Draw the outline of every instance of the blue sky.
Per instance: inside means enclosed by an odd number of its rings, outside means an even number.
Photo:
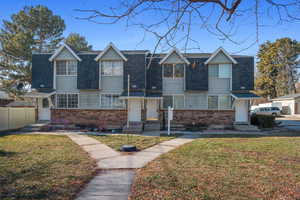
[[[110,2],[116,3],[116,0],[107,1],[101,0],[7,0],[2,2],[1,1],[0,14],[0,20],[9,19],[10,15],[17,12],[26,5],[32,5],[41,4],[50,8],[55,14],[59,15],[64,19],[67,27],[63,35],[67,36],[71,32],[76,32],[86,37],[89,43],[93,45],[94,49],[103,49],[111,40],[120,49],[146,49],[153,50],[155,43],[155,38],[151,35],[147,34],[145,40],[141,43],[139,42],[143,39],[144,33],[142,30],[135,27],[127,27],[122,23],[111,25],[102,25],[76,19],[81,14],[73,10],[76,9],[96,9],[105,8],[107,3]],[[236,45],[228,41],[223,41],[197,26],[192,27],[192,38],[197,41],[200,47],[200,52],[212,52],[220,46],[222,46],[230,52],[237,52],[249,46],[255,39],[255,24],[245,18],[241,19],[241,26],[235,36],[236,41],[248,39],[246,42],[241,45]],[[261,44],[262,43],[267,40],[273,41],[281,37],[290,37],[300,41],[300,22],[273,26],[274,22],[270,18],[264,17],[264,25],[269,25],[260,29],[259,39]],[[258,44],[255,45],[241,52],[241,54],[256,55],[258,48]],[[155,16],[143,16],[143,20],[147,21],[151,21]],[[178,48],[182,48],[183,43],[179,43]],[[247,3],[241,6],[247,7]],[[194,47],[192,43],[190,47]]]

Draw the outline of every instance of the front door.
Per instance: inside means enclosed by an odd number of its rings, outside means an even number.
[[[39,98],[38,101],[39,102],[38,107],[39,108],[38,111],[39,120],[50,120],[50,108],[49,99],[47,98]]]
[[[129,121],[131,121],[140,122],[141,120],[141,115],[142,101],[139,99],[129,99],[128,102],[128,117]]]
[[[248,100],[236,100],[235,105],[235,121],[238,122],[244,123],[248,123]]]
[[[147,104],[146,108],[147,110],[146,114],[147,120],[158,120],[158,100],[156,99],[149,99],[147,100]]]

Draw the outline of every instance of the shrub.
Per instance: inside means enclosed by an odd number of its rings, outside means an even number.
[[[270,128],[274,127],[276,123],[275,122],[275,116],[267,115],[252,115],[251,118],[251,124],[254,125],[255,125],[261,128]]]

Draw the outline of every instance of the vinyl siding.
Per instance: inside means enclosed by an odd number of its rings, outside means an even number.
[[[210,64],[214,64],[225,63],[232,63],[232,62],[223,52],[219,52],[210,62]]]
[[[163,94],[183,94],[184,92],[184,78],[175,78],[177,79],[169,78],[163,78]]]
[[[122,60],[122,59],[118,53],[111,48],[101,57],[101,60]]]
[[[85,109],[96,109],[100,107],[100,93],[97,91],[94,92],[90,91],[81,91],[79,97],[79,103],[80,103],[79,107]]]
[[[75,60],[76,58],[65,48],[64,50],[60,52],[60,54],[54,59],[57,60]]]
[[[207,93],[205,92],[201,93],[186,93],[185,96],[185,105],[186,109],[207,109]]]
[[[209,93],[225,93],[230,92],[230,79],[228,78],[223,78],[209,77]]]
[[[101,79],[101,88],[103,92],[112,92],[121,93],[123,90],[123,76],[102,76]]]
[[[173,64],[180,63],[184,63],[184,61],[176,54],[178,53],[173,52],[165,61],[164,63],[169,63]]]
[[[56,88],[57,92],[78,92],[77,85],[77,76],[56,76]]]

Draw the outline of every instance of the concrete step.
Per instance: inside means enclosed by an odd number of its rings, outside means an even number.
[[[159,131],[161,129],[161,125],[160,121],[156,120],[154,121],[150,120],[152,121],[146,121],[144,125],[144,130],[147,131]]]
[[[143,122],[129,122],[129,127],[127,127],[127,123],[123,128],[123,132],[122,130],[123,133],[128,133],[137,134],[142,133],[143,129]]]
[[[236,125],[238,124],[234,125],[234,129],[239,131],[252,132],[256,132],[261,130],[257,127],[257,126],[245,124],[246,125]]]
[[[36,123],[27,125],[21,129],[21,131],[26,132],[35,132],[42,131],[43,127],[48,126],[50,122],[48,121],[42,121],[44,122],[39,121]]]

